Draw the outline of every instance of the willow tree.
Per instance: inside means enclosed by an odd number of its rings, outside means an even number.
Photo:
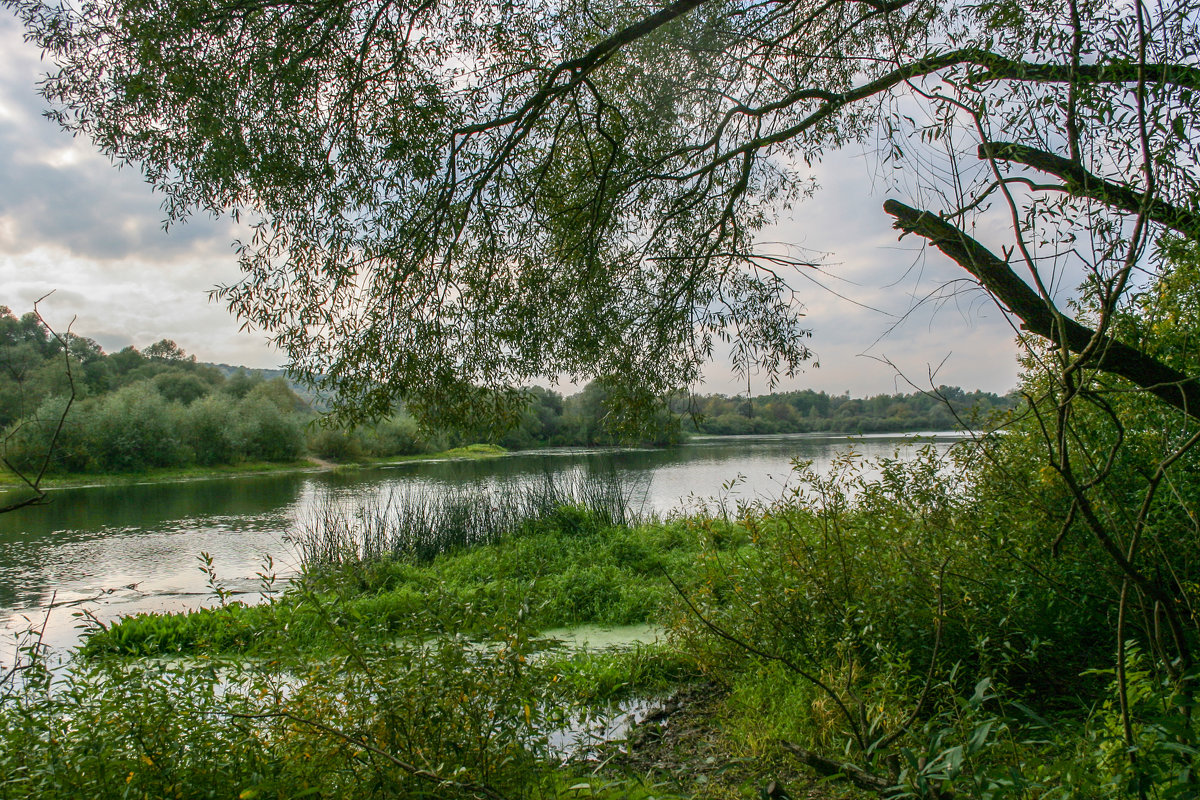
[[[1163,228],[1197,236],[1195,124],[1200,85],[1193,3],[1043,2],[934,2],[930,0],[734,0],[510,2],[99,0],[75,7],[32,0],[6,0],[55,65],[42,87],[57,119],[119,162],[136,164],[163,195],[171,221],[201,210],[245,219],[254,229],[239,249],[244,278],[217,293],[242,320],[271,332],[298,372],[322,378],[350,412],[378,411],[400,397],[420,408],[464,415],[535,376],[619,376],[636,397],[652,397],[695,380],[716,346],[729,341],[738,369],[793,374],[810,355],[786,260],[755,250],[755,232],[811,189],[807,167],[831,148],[862,139],[912,171],[911,194],[884,207],[901,228],[929,239],[962,265],[1026,327],[1196,413],[1197,383],[1057,310],[1046,265],[1068,247],[1111,306],[1145,265],[1144,246]],[[966,234],[968,217],[991,206],[1015,226],[999,257]]]
[[[1158,351],[1127,322],[1154,287],[1195,285],[1170,279],[1167,253],[1200,241],[1200,6],[1188,0],[736,0],[499,2],[483,0],[94,0],[72,8],[34,0],[5,0],[54,64],[42,87],[56,119],[117,161],[137,165],[163,195],[170,220],[201,212],[232,215],[254,227],[239,249],[244,278],[217,292],[244,321],[271,331],[296,368],[336,390],[345,414],[370,414],[403,399],[420,414],[470,417],[515,397],[515,388],[534,376],[607,377],[642,404],[696,378],[715,348],[732,347],[736,367],[777,376],[795,372],[810,355],[786,257],[756,249],[756,233],[813,190],[809,167],[833,148],[865,142],[888,175],[901,175],[881,213],[955,262],[1010,315],[1039,379],[1028,384],[1047,463],[1069,492],[1057,546],[1076,528],[1090,533],[1118,590],[1116,653],[1124,701],[1124,638],[1134,626],[1182,693],[1181,715],[1190,713],[1197,625],[1187,584],[1152,544],[1171,473],[1200,440],[1195,336],[1186,333]],[[1112,393],[1134,393],[1159,413],[1151,465],[1117,493],[1107,480],[1133,422]],[[1179,496],[1174,520],[1196,520],[1194,502]],[[1079,419],[1102,419],[1107,431],[1097,439]],[[1133,760],[1131,712],[1121,702],[1130,756]]]

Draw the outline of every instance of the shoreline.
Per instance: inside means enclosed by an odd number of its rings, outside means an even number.
[[[46,491],[114,486],[188,482],[270,474],[313,473],[382,467],[408,463],[482,459],[506,456],[512,452],[497,445],[474,444],[435,453],[393,457],[351,462],[333,462],[310,456],[302,461],[280,463],[258,462],[207,468],[192,467],[182,468],[164,468],[147,472],[70,475],[43,479],[42,486]],[[0,475],[0,498],[25,488],[24,484],[16,480],[9,474]]]
[[[195,467],[167,468],[135,473],[76,474],[43,479],[42,488],[49,491],[131,485],[176,483],[273,474],[291,474],[316,473],[384,467],[412,463],[495,458],[526,453],[581,449],[576,446],[548,446],[522,450],[508,450],[498,445],[476,443],[433,453],[344,462],[335,462],[311,456],[299,461],[282,463],[256,462],[207,468]],[[763,434],[709,434],[693,433],[680,442],[667,447],[676,447],[690,443],[705,444],[717,440],[756,440],[795,437],[815,439],[831,438],[866,439],[905,437],[937,439],[970,437],[970,432],[911,430],[863,433],[855,431],[840,432],[821,431]],[[0,499],[21,492],[26,486],[8,473],[0,473]],[[639,449],[637,445],[607,445],[583,449]]]

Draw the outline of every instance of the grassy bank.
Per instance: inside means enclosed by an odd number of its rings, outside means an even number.
[[[459,635],[486,640],[518,627],[524,636],[535,637],[543,630],[584,624],[618,626],[661,621],[674,593],[665,575],[688,573],[700,552],[699,539],[683,524],[617,525],[598,513],[575,506],[564,506],[520,525],[499,542],[468,548],[457,547],[435,555],[413,543],[414,556],[371,559],[346,558],[335,564],[326,562],[264,604],[249,607],[235,602],[192,613],[140,615],[126,618],[110,629],[93,631],[83,647],[83,654],[248,656],[263,659],[305,658],[338,650],[344,636],[381,645],[403,637]],[[335,542],[307,542],[309,554],[325,554],[345,541],[340,530]]]
[[[306,561],[304,576],[253,608],[229,602],[216,584],[221,606],[189,614],[138,616],[90,633],[77,669],[57,687],[34,650],[27,650],[20,681],[8,680],[1,709],[0,783],[12,797],[451,797],[455,798],[758,797],[774,782],[796,797],[1046,798],[1189,797],[1197,752],[1189,743],[1197,723],[1172,711],[1187,701],[1151,670],[1141,643],[1131,637],[1122,663],[1138,764],[1130,770],[1112,652],[1106,577],[1087,543],[1055,555],[1046,542],[1046,519],[990,484],[994,460],[943,461],[931,447],[914,461],[836,462],[827,476],[800,469],[796,488],[775,502],[747,505],[722,518],[633,520],[615,484],[544,485],[502,498],[464,495],[321,514],[295,536]],[[613,701],[649,697],[657,711],[614,742],[573,754],[561,744],[564,732],[604,716]],[[648,624],[663,633],[657,641],[600,651],[563,648],[544,633],[564,626]]]

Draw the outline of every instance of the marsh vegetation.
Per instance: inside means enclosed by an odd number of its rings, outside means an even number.
[[[1055,555],[1046,533],[1057,488],[1030,451],[1019,424],[1011,434],[870,464],[846,456],[822,474],[798,463],[791,489],[773,501],[748,501],[715,515],[638,519],[617,482],[533,485],[498,504],[494,495],[461,492],[436,501],[403,495],[316,515],[295,537],[306,562],[301,576],[285,585],[263,569],[265,603],[248,607],[224,594],[219,574],[210,575],[216,606],[192,613],[139,615],[92,629],[70,670],[55,672],[32,639],[4,684],[0,785],[13,797],[540,797],[757,796],[772,780],[794,792],[974,797],[1106,797],[1131,793],[1141,779],[1161,796],[1186,796],[1196,755],[1178,691],[1149,668],[1150,641],[1129,629],[1124,680],[1138,727],[1138,772],[1128,766],[1112,657],[1110,581],[1100,546],[1081,541]],[[560,735],[587,718],[607,718],[616,703],[647,698],[652,709],[614,741],[566,754]],[[548,632],[581,625],[648,625],[661,634],[646,643],[602,650],[566,648]],[[1192,557],[1180,551],[1171,560],[1181,582],[1200,575]],[[858,782],[813,788],[822,765]],[[1155,523],[1164,547],[1184,519],[1166,515]]]

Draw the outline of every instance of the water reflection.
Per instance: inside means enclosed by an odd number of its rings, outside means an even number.
[[[226,516],[253,516],[289,503],[297,497],[310,475],[292,473],[232,478],[114,486],[102,486],[50,492],[50,503],[13,514],[0,515],[0,543],[7,544],[18,539],[43,536],[52,533],[57,537],[107,529],[150,528],[184,518],[214,513]]]
[[[794,459],[813,460],[818,469],[826,468],[835,455],[851,448],[869,457],[892,455],[899,448],[912,448],[911,440],[893,436],[859,437],[772,436],[699,438],[685,446],[661,450],[564,450],[528,452],[495,459],[409,463],[365,470],[260,475],[182,482],[73,489],[52,492],[52,503],[0,516],[0,625],[10,631],[24,627],[26,618],[40,620],[53,596],[60,608],[54,612],[47,636],[51,644],[68,647],[77,638],[70,612],[85,608],[102,620],[143,611],[197,607],[210,597],[205,577],[198,568],[197,554],[209,552],[223,584],[253,600],[265,553],[274,557],[278,574],[285,576],[295,568],[295,557],[284,536],[320,502],[354,503],[395,491],[432,491],[451,486],[472,486],[491,491],[544,479],[548,475],[567,479],[616,474],[632,489],[634,510],[665,514],[690,497],[709,498],[732,494],[731,500],[777,497],[788,480]],[[732,491],[726,485],[740,477]]]

